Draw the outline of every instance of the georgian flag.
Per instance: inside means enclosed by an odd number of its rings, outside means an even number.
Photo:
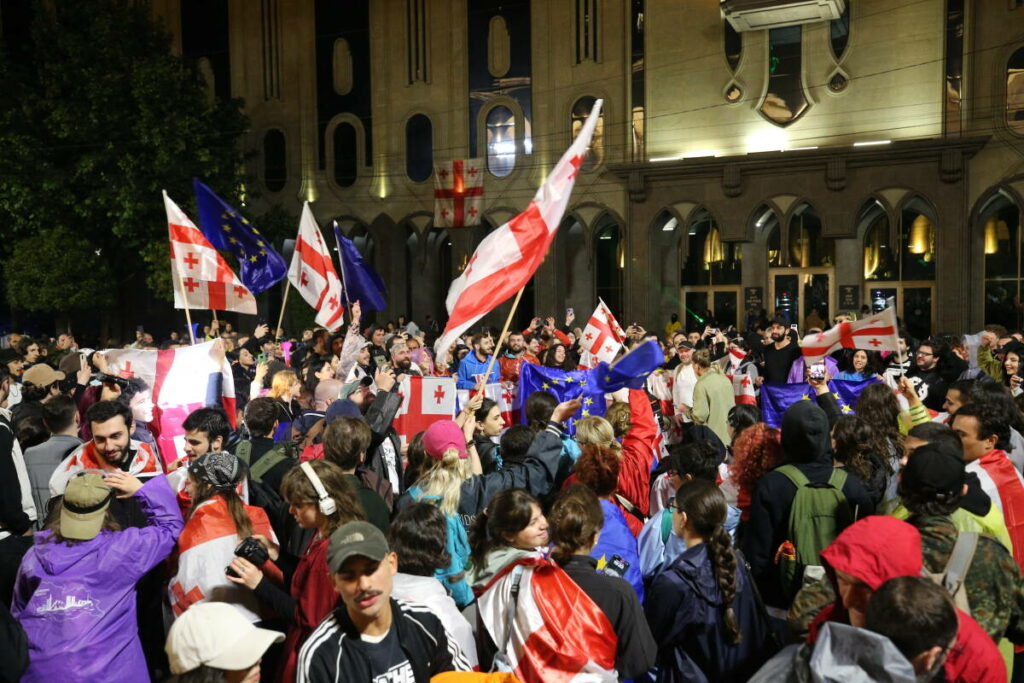
[[[518,423],[520,410],[517,385],[508,383],[490,383],[485,386],[485,397],[496,402],[506,426],[507,427]],[[458,389],[457,394],[456,412],[460,411],[476,394],[476,389]]]
[[[446,301],[449,317],[447,327],[434,346],[436,363],[447,363],[449,348],[458,337],[488,313],[522,289],[534,274],[546,255],[567,207],[579,170],[590,143],[601,110],[602,100],[597,100],[581,132],[555,166],[526,209],[507,223],[492,231],[479,245],[462,274],[452,283]]]
[[[407,444],[416,434],[430,426],[435,421],[453,419],[456,411],[456,396],[457,392],[455,379],[451,377],[436,377],[406,376],[399,386],[399,392],[403,399],[402,404],[395,418],[393,425],[403,444]]]
[[[288,274],[291,285],[297,289],[307,303],[317,310],[315,322],[331,331],[338,329],[343,321],[342,286],[334,266],[332,258],[309,206],[309,202],[304,202],[295,249]]]
[[[168,220],[171,258],[171,271],[175,308],[222,310],[255,315],[258,311],[255,298],[236,276],[226,262],[194,224],[164,191],[163,197]]]
[[[217,407],[223,409],[231,426],[236,427],[236,404],[233,374],[221,341],[216,340],[192,346],[161,350],[116,349],[103,351],[111,374],[126,378],[138,377],[150,385],[154,411],[155,434],[162,461],[167,464],[184,457],[185,431],[181,425],[190,413],[201,407]]]
[[[619,680],[615,667],[617,636],[605,614],[572,580],[562,569],[537,553],[505,568],[484,589],[477,601],[480,619],[494,643],[506,642],[511,604],[511,590],[517,566],[522,566],[515,616],[505,653],[518,679],[525,682],[566,683],[600,682],[615,683]]]
[[[435,182],[435,200],[434,225],[438,227],[467,227],[479,225],[482,213],[484,168],[481,158],[454,160],[435,164],[434,174]]]
[[[590,318],[583,332],[581,347],[599,362],[612,363],[621,348],[626,336],[624,332],[604,302],[599,297],[599,304]]]
[[[842,348],[875,351],[898,351],[897,326],[895,311],[892,307],[855,322],[844,322],[822,333],[804,336],[801,352],[808,361],[822,357]]]
[[[251,589],[233,583],[226,577],[225,570],[234,558],[234,550],[242,539],[238,536],[234,521],[223,498],[217,495],[199,505],[188,520],[178,540],[179,557],[177,573],[168,586],[169,603],[176,619],[192,605],[209,601],[226,602],[231,604],[252,623],[262,620],[259,601]],[[252,524],[254,534],[260,534],[276,543],[277,538],[263,508],[245,505],[245,510]],[[274,583],[280,584],[282,578],[280,570],[269,559],[261,569],[270,572]]]

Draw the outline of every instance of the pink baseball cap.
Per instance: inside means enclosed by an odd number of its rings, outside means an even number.
[[[466,440],[461,427],[455,422],[451,420],[441,420],[430,425],[424,433],[422,442],[427,455],[436,460],[442,459],[444,453],[450,449],[454,449],[458,451],[460,459],[465,459],[469,457],[466,445]]]

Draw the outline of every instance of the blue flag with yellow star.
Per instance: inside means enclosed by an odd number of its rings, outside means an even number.
[[[781,427],[784,414],[791,405],[801,400],[815,400],[815,389],[806,383],[783,384],[766,382],[761,387],[760,398],[763,421],[771,427]],[[854,407],[860,394],[866,386],[878,382],[876,377],[861,381],[831,380],[828,385],[843,414],[854,414]]]
[[[568,371],[536,365],[524,362],[520,368],[519,395],[523,411],[522,423],[526,425],[525,407],[527,398],[535,391],[541,390],[549,392],[561,403],[579,397],[582,403],[579,412],[566,422],[567,433],[575,434],[575,420],[587,416],[604,416],[606,409],[604,392],[598,385],[593,376],[593,370]]]
[[[602,361],[595,369],[595,378],[600,388],[604,391],[610,393],[623,388],[639,389],[644,387],[647,376],[660,367],[664,362],[664,355],[658,343],[652,340],[648,340],[642,344],[636,345],[627,353],[610,365]]]
[[[215,249],[232,252],[240,264],[240,277],[242,284],[255,294],[266,290],[283,279],[289,267],[283,258],[242,215],[225,202],[199,180],[194,178],[193,183],[196,196],[200,229]]]

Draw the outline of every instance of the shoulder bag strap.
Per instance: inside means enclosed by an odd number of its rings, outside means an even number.
[[[955,545],[948,560],[944,571],[943,584],[951,596],[955,595],[966,576],[972,562],[977,546],[979,536],[977,532],[960,531],[958,535]]]

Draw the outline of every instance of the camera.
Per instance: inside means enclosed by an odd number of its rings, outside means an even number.
[[[261,567],[269,558],[269,551],[255,538],[250,536],[241,541],[234,551],[235,555],[244,559],[251,563],[257,567]],[[230,565],[226,569],[226,573],[230,576],[241,578]]]

